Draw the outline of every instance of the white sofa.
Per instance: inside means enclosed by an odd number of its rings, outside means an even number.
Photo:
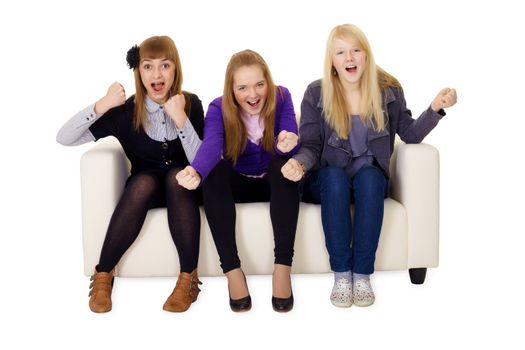
[[[427,267],[436,267],[438,263],[439,229],[439,154],[435,148],[427,144],[409,145],[398,142],[391,163],[391,198],[386,199],[383,224],[375,266],[376,270],[409,270],[413,283],[423,283]],[[84,274],[89,275],[94,273],[110,218],[119,198],[129,171],[129,163],[117,140],[111,138],[100,142],[82,155],[81,162],[82,221],[84,257]],[[165,208],[150,209],[139,237],[122,258],[115,270],[116,276],[177,276],[179,269],[177,253],[169,233]],[[273,270],[273,238],[268,203],[237,204],[237,243],[243,269],[246,274],[271,274]],[[301,203],[296,238],[292,273],[322,273],[331,271],[324,242],[319,205]],[[204,212],[201,207],[201,229],[199,267],[199,275],[204,276],[222,275],[218,257]]]

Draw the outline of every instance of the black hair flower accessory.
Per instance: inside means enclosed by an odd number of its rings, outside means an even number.
[[[135,45],[129,49],[126,56],[126,60],[128,65],[130,69],[134,69],[138,66],[140,61],[139,48],[137,45]]]

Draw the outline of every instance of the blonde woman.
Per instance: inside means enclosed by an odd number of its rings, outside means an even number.
[[[198,193],[182,188],[176,179],[177,173],[192,161],[200,145],[203,131],[203,110],[201,102],[196,95],[182,91],[182,71],[177,49],[172,39],[166,36],[154,36],[128,50],[127,63],[134,72],[136,94],[126,99],[124,87],[116,82],[110,86],[106,95],[74,116],[62,127],[57,136],[57,141],[64,145],[77,145],[111,136],[118,139],[131,163],[131,173],[124,190],[110,221],[98,264],[92,277],[89,306],[93,312],[109,312],[112,308],[111,296],[113,281],[113,269],[137,237],[144,222],[148,209],[167,206],[169,228],[178,253],[181,269],[175,289],[164,305],[164,311],[185,312],[197,298],[199,292],[197,270],[200,228],[199,199]]]
[[[374,263],[383,219],[384,199],[388,194],[389,165],[396,134],[406,143],[419,143],[438,123],[445,114],[443,109],[456,104],[456,90],[447,88],[441,90],[425,111],[415,121],[406,106],[402,88],[397,80],[376,65],[368,40],[362,31],[354,25],[346,24],[334,27],[327,40],[323,79],[310,84],[306,90],[301,107],[300,131],[302,147],[283,169],[283,174],[290,180],[299,181],[307,171],[303,191],[303,201],[320,204],[325,240],[335,278],[330,300],[335,306],[348,307],[354,304],[358,306],[370,306],[375,299],[369,276],[374,272]],[[353,202],[356,212],[351,217],[350,206]]]

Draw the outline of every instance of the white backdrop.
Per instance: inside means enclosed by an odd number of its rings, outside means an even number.
[[[517,326],[524,312],[523,251],[523,182],[516,168],[523,160],[523,111],[522,104],[525,54],[520,33],[525,31],[522,15],[513,1],[487,2],[430,1],[418,3],[410,1],[192,1],[111,2],[107,1],[73,2],[41,1],[3,2],[0,6],[0,91],[2,124],[0,186],[1,203],[0,266],[2,279],[0,290],[1,348],[171,348],[187,346],[226,348],[295,348],[301,346],[351,348],[356,346],[441,349],[445,346],[520,348],[525,344]],[[449,86],[458,89],[458,103],[425,141],[438,147],[441,157],[441,239],[440,268],[429,270],[424,286],[411,286],[406,272],[378,272],[374,277],[377,301],[371,308],[336,309],[329,303],[332,276],[294,276],[295,309],[287,315],[275,314],[270,307],[271,276],[247,277],[255,306],[250,313],[239,315],[229,311],[225,278],[205,278],[202,295],[187,313],[178,315],[163,312],[161,307],[174,285],[174,279],[118,279],[115,284],[113,312],[103,315],[92,314],[87,307],[88,279],[82,275],[79,172],[79,156],[93,145],[65,148],[55,142],[56,131],[73,114],[102,96],[113,81],[120,81],[131,94],[133,90],[132,75],[125,63],[126,50],[152,35],[169,35],[175,40],[181,55],[185,89],[197,93],[205,106],[221,93],[225,66],[231,54],[248,47],[261,53],[270,65],[275,82],[290,88],[297,110],[307,83],[320,77],[326,37],[334,24],[353,23],[365,30],[379,64],[402,81],[409,106],[417,117],[442,87]]]

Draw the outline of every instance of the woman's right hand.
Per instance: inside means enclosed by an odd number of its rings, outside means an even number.
[[[120,83],[114,82],[108,89],[107,94],[96,102],[94,110],[97,115],[101,115],[106,113],[109,110],[113,108],[124,104],[126,100],[126,96],[124,88]]]
[[[182,170],[177,173],[176,178],[180,186],[181,186],[189,190],[193,190],[197,188],[201,182],[201,178],[199,174],[192,166],[188,165]]]

